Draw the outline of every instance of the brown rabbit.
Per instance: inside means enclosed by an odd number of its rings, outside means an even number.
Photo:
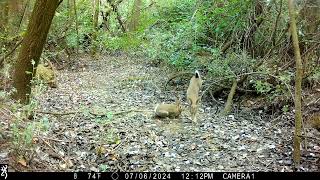
[[[171,118],[175,118],[179,117],[182,111],[182,108],[181,103],[179,99],[177,99],[175,104],[158,104],[155,108],[155,115],[158,117],[164,118],[167,117]]]

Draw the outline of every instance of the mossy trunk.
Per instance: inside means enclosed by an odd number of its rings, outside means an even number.
[[[294,163],[296,168],[298,168],[300,164],[301,154],[300,149],[301,137],[302,120],[301,99],[301,84],[303,73],[303,69],[301,57],[300,52],[297,30],[295,16],[295,12],[294,7],[293,0],[288,0],[288,4],[290,20],[290,28],[291,32],[294,51],[295,58],[296,62],[296,66],[295,87],[295,101],[294,99],[295,107],[295,125],[294,144],[294,148],[293,157]]]
[[[50,28],[50,26],[56,10],[60,2],[59,0],[52,0],[48,1],[38,0],[35,3],[34,8],[31,15],[25,36],[22,43],[19,53],[17,61],[14,67],[13,79],[14,83],[13,84],[16,90],[13,96],[16,100],[19,100],[23,103],[29,103],[29,96],[31,92],[31,87],[32,73],[26,73],[28,72],[32,72],[35,70],[32,68],[37,66]],[[32,63],[32,59],[35,63],[33,67]]]

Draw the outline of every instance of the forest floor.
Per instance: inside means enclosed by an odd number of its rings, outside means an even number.
[[[162,90],[171,73],[169,68],[155,66],[142,59],[120,55],[118,56],[103,56],[96,60],[91,60],[86,57],[81,58],[69,68],[58,71],[58,88],[50,88],[36,98],[40,103],[39,108],[40,112],[36,114],[36,120],[47,119],[51,127],[34,139],[34,153],[31,160],[22,166],[17,163],[12,165],[17,169],[25,171],[175,171],[292,171],[293,134],[294,130],[293,121],[288,119],[287,113],[273,118],[262,113],[241,109],[226,117],[218,115],[223,107],[202,102],[199,109],[197,125],[191,122],[188,109],[183,111],[180,119],[158,119],[152,116],[155,105],[162,102],[174,102],[175,98],[174,88],[183,100],[183,105],[187,107],[185,96],[188,82],[180,83],[178,89],[170,85],[167,91]],[[307,139],[307,149],[302,151],[302,171],[319,171],[319,157],[320,143],[312,139]],[[317,132],[311,128],[305,130],[312,137]],[[42,112],[52,112],[48,114]],[[60,114],[51,114],[57,112]]]

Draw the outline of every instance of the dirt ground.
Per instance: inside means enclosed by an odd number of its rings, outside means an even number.
[[[102,56],[97,61],[82,57],[73,65],[58,72],[58,88],[49,88],[36,98],[39,103],[38,113],[34,116],[37,121],[46,121],[48,125],[47,130],[34,137],[33,156],[23,166],[10,158],[10,151],[9,146],[2,146],[0,153],[0,159],[11,159],[11,165],[15,170],[30,171],[184,171],[292,171],[292,140],[294,128],[293,123],[285,113],[280,116],[274,117],[241,108],[226,117],[220,116],[219,113],[223,107],[203,101],[200,106],[197,125],[192,123],[185,99],[187,85],[184,81],[177,84],[178,88],[170,86],[164,91],[164,85],[172,72],[168,68],[155,66],[143,59],[122,55],[118,56]],[[158,119],[153,116],[153,109],[160,102],[174,102],[176,93],[182,98],[185,109],[179,119]],[[319,171],[319,160],[320,142],[314,139],[306,139],[307,148],[302,151],[302,162],[301,171]],[[311,136],[319,136],[319,132],[310,128],[306,128],[306,133]]]

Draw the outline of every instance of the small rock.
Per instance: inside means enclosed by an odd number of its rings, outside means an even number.
[[[59,151],[58,154],[62,156],[63,158],[64,156],[65,155],[63,151]]]
[[[272,145],[267,146],[271,149],[274,149],[275,147],[276,146],[272,144]]]
[[[232,121],[236,119],[235,118],[234,115],[229,115],[228,118],[232,120]]]
[[[263,148],[258,148],[257,151],[257,153],[261,153],[263,150]]]
[[[247,147],[243,145],[237,149],[239,150],[239,151],[247,149],[245,148]]]
[[[0,159],[4,159],[8,157],[8,152],[3,152],[5,153],[0,153]]]
[[[234,136],[232,138],[233,140],[237,140],[239,137],[239,135]]]
[[[166,157],[170,157],[170,153],[169,152],[165,152],[164,155]]]
[[[180,171],[180,167],[178,165],[175,169],[176,172],[179,172]]]
[[[95,168],[97,167],[92,167],[91,166],[90,171],[97,172],[99,172],[99,169]]]
[[[291,165],[292,163],[292,161],[290,160],[284,160],[283,163],[285,165]]]
[[[62,169],[66,169],[67,166],[64,162],[63,164],[59,164],[59,165]]]

